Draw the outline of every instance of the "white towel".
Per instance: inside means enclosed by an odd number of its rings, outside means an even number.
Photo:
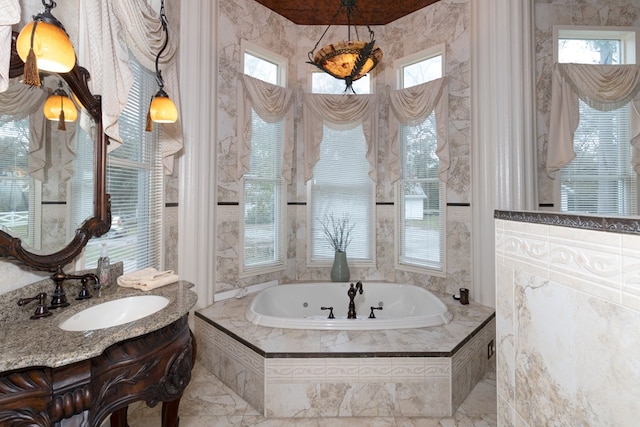
[[[119,286],[134,288],[146,291],[150,290],[173,283],[179,280],[179,276],[175,274],[173,270],[159,271],[154,268],[146,268],[141,270],[123,275],[117,278],[117,282]]]

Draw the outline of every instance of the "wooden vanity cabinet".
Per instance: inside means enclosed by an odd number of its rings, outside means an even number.
[[[99,356],[57,368],[35,367],[0,373],[0,427],[51,426],[64,419],[86,412],[89,426],[99,426],[106,417],[112,414],[111,426],[127,426],[126,417],[128,405],[136,401],[144,401],[152,407],[163,401],[162,427],[177,427],[179,402],[183,392],[190,380],[195,356],[195,340],[188,327],[188,315],[158,330],[111,345]]]

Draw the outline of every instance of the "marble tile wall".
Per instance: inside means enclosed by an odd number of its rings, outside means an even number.
[[[489,335],[493,337],[495,325],[489,325],[452,358],[443,357],[373,358],[263,358],[248,348],[240,344],[202,320],[196,317],[196,330],[198,335],[201,363],[266,417],[299,417],[304,418],[325,417],[410,416],[450,416],[457,408],[487,371],[491,364],[484,351],[477,350],[486,347]]]
[[[498,424],[507,426],[574,425],[603,425],[632,426],[637,424],[637,397],[640,393],[640,372],[636,363],[640,358],[640,345],[636,332],[640,326],[640,236],[501,220],[496,220],[497,354]]]
[[[387,204],[394,202],[394,187],[385,176],[388,107],[385,97],[381,98],[378,158],[379,166],[379,181],[377,192],[377,224],[376,266],[372,268],[351,267],[351,276],[365,279],[410,282],[442,292],[453,292],[462,286],[470,287],[471,231],[470,190],[469,39],[469,1],[443,0],[383,27],[374,27],[377,41],[386,56],[375,72],[375,93],[384,94],[388,88],[395,88],[394,60],[442,43],[446,45],[446,70],[449,80],[450,127],[449,131],[453,173],[447,189],[447,201],[456,205],[448,207],[447,238],[447,276],[440,278],[396,269],[394,265],[394,207]],[[216,260],[216,293],[270,280],[278,280],[283,283],[307,280],[328,280],[330,267],[308,267],[306,256],[306,186],[294,165],[294,182],[288,188],[288,202],[296,202],[288,208],[288,247],[286,265],[283,271],[259,276],[240,277],[238,264],[239,238],[239,188],[236,179],[236,105],[237,77],[240,61],[240,40],[245,39],[288,58],[288,85],[300,93],[308,90],[311,68],[305,63],[308,54],[326,27],[322,26],[297,26],[251,0],[240,0],[232,2],[221,2],[219,12],[220,40],[218,48],[219,66],[218,160]],[[299,165],[302,158],[300,126],[301,105],[299,98],[296,107],[296,157]],[[331,27],[325,38],[331,40],[344,38],[344,28]]]
[[[546,173],[546,159],[550,106],[551,106],[551,75],[553,63],[553,25],[595,26],[640,26],[640,3],[634,0],[622,0],[618,1],[602,0],[569,0],[561,1],[535,0],[535,45],[537,129],[538,181],[539,203],[549,204],[553,202],[553,181]]]

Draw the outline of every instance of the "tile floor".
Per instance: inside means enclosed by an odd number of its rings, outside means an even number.
[[[321,427],[325,426],[338,427],[346,426],[353,427],[361,426],[366,427],[492,427],[497,426],[496,403],[496,384],[495,369],[489,371],[468,396],[453,417],[442,418],[400,417],[334,418],[314,418],[310,419],[294,418],[264,418],[236,394],[198,363],[195,364],[191,381],[182,399],[180,409],[180,427],[256,426],[265,427]],[[129,408],[129,427],[145,427],[160,426],[160,403],[154,408],[149,408],[143,403],[136,403]]]

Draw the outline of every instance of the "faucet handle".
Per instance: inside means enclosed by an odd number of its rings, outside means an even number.
[[[333,313],[333,307],[323,307],[325,306],[321,307],[321,310],[329,310],[330,312],[328,318],[329,319],[334,319],[335,317]]]
[[[33,319],[37,319],[50,316],[52,313],[48,309],[46,304],[46,300],[47,294],[42,292],[37,295],[33,297],[29,298],[22,298],[17,301],[18,305],[21,306],[25,305],[35,300],[38,300],[38,305],[34,314],[29,318]]]
[[[83,277],[81,280],[81,289],[79,293],[78,297],[74,298],[77,300],[83,300],[92,298],[92,295],[91,295],[87,285],[88,281],[88,277]]]
[[[379,306],[379,307],[372,306],[370,307],[371,311],[369,317],[370,319],[374,319],[376,318],[374,312],[374,310],[381,310],[384,308]]]

